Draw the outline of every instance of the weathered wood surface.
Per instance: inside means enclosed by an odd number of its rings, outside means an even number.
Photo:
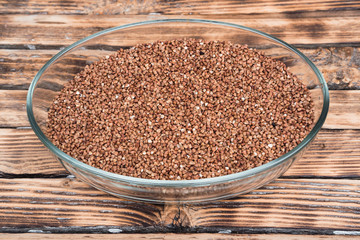
[[[299,49],[313,61],[322,73],[328,84],[330,89],[360,89],[360,47],[322,47],[313,49],[301,48]],[[59,50],[45,50],[13,49],[11,50],[5,49],[0,51],[0,70],[3,74],[0,75],[0,89],[27,89],[33,78],[40,69],[50,58],[56,54]],[[91,50],[92,56],[97,54],[96,50]]]
[[[337,90],[342,89],[360,89],[360,48],[354,47],[325,47],[321,48],[307,49],[302,48],[298,49],[302,52],[316,65],[323,75],[328,85],[329,89]]]
[[[360,91],[354,90],[334,90],[330,92],[330,110],[323,128],[336,129],[360,129]],[[25,127],[30,126],[26,113],[26,100],[27,90],[0,90],[0,127]]]
[[[355,11],[342,14],[335,12],[320,12],[310,16],[305,15],[300,17],[291,18],[285,14],[275,15],[267,15],[257,14],[252,16],[235,14],[227,15],[146,15],[137,15],[136,17],[129,15],[99,15],[95,17],[88,15],[81,16],[77,15],[0,15],[0,31],[2,35],[0,39],[0,44],[1,48],[12,49],[17,48],[26,49],[51,49],[69,45],[75,41],[101,30],[108,28],[136,22],[159,19],[190,18],[215,20],[238,24],[257,29],[273,35],[291,44],[298,44],[311,46],[343,44],[352,46],[360,44],[358,36],[360,35],[360,11]]]
[[[37,137],[31,129],[0,129],[0,157],[1,161],[0,168],[0,177],[9,177],[19,175],[52,175],[56,176],[68,174],[61,164],[54,158]]]
[[[360,4],[356,1],[347,1],[323,0],[310,2],[306,0],[281,2],[264,0],[258,1],[233,1],[229,0],[215,1],[210,1],[206,2],[199,0],[168,1],[164,0],[157,1],[153,0],[144,0],[140,1],[130,0],[122,1],[90,0],[82,0],[78,1],[72,0],[65,1],[57,0],[53,1],[49,4],[39,0],[24,1],[10,0],[1,0],[0,14],[70,14],[113,14],[117,15],[128,14],[184,14],[188,15],[197,14],[230,14],[239,13],[248,15],[262,13],[278,13],[289,14],[301,12],[330,12],[337,11],[356,10],[360,8]]]
[[[297,178],[301,177],[312,178],[360,178],[360,131],[356,130],[322,130],[315,141],[311,145],[303,157],[290,168],[283,176],[287,178]],[[0,129],[0,157],[1,161],[0,168],[0,176],[9,178],[13,177],[30,176],[56,177],[65,176],[68,174],[59,162],[52,157],[31,129]]]
[[[353,239],[360,235],[360,177],[360,83],[360,1],[311,0],[294,1],[241,1],[223,0],[219,1],[183,0],[172,1],[162,0],[121,1],[93,0],[57,0],[46,2],[39,0],[20,1],[16,0],[0,0],[0,232],[25,234],[1,234],[0,239],[100,239],[251,239]],[[43,64],[62,48],[84,37],[106,28],[142,21],[168,18],[191,18],[216,20],[239,24],[262,30],[296,46],[316,64],[329,84],[331,100],[329,116],[323,129],[303,158],[296,163],[279,180],[238,198],[210,203],[178,206],[136,203],[113,197],[92,188],[68,176],[60,164],[53,160],[29,127],[25,109],[26,91],[32,79]],[[70,234],[65,233],[121,233],[127,235]],[[170,232],[203,233],[174,235]],[[135,234],[140,233],[162,232],[162,234]],[[59,234],[38,234],[51,232]]]
[[[325,123],[323,127],[325,128],[338,129],[360,129],[360,115],[359,117],[360,109],[360,91],[354,90],[349,91],[330,91],[330,106],[328,115]]]
[[[46,240],[58,240],[65,239],[80,240],[103,239],[114,240],[112,239],[121,240],[135,239],[144,240],[216,240],[242,240],[246,239],[257,240],[300,240],[304,239],[311,240],[330,239],[341,240],[360,239],[360,237],[348,236],[344,236],[347,232],[338,231],[339,234],[335,236],[323,235],[303,235],[281,234],[228,234],[231,232],[225,233],[213,233],[183,234],[168,233],[166,234],[120,234],[122,235],[110,234],[105,235],[103,234],[58,234],[54,235],[46,234],[47,235],[36,233],[10,234],[3,234],[4,239],[13,240],[21,240],[25,239],[32,240],[36,240],[40,238]],[[113,230],[109,229],[109,232],[113,231],[115,232],[118,230]]]
[[[282,179],[278,180],[250,193],[234,199],[215,202],[189,205],[155,205],[143,203],[136,203],[113,197],[89,187],[85,184],[71,178],[57,179],[19,178],[21,179],[0,179],[1,187],[0,202],[0,225],[7,228],[0,228],[0,232],[8,232],[15,229],[22,230],[35,229],[58,232],[60,228],[73,227],[84,227],[91,231],[96,232],[96,227],[117,228],[126,231],[135,232],[140,229],[147,230],[169,231],[175,227],[180,231],[187,228],[191,232],[198,228],[237,231],[245,233],[265,233],[274,228],[293,231],[296,235],[307,229],[313,233],[320,233],[334,234],[334,231],[358,231],[360,227],[360,213],[359,209],[360,199],[360,180],[328,179]]]

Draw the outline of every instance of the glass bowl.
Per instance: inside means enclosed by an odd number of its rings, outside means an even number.
[[[27,112],[30,123],[35,133],[56,159],[60,161],[67,170],[81,180],[96,188],[122,198],[158,203],[170,202],[177,203],[200,202],[228,198],[254,190],[275,179],[285,172],[302,155],[319,131],[325,120],[329,105],[329,95],[326,83],[320,72],[308,58],[292,46],[274,37],[257,30],[238,25],[221,22],[189,19],[173,19],[142,22],[112,28],[101,31],[76,42],[62,50],[47,62],[36,75],[30,86],[27,97]],[[46,128],[47,112],[54,98],[68,81],[86,65],[91,63],[122,48],[128,48],[137,44],[165,40],[181,39],[182,38],[200,38],[206,40],[230,41],[233,43],[244,44],[263,51],[267,55],[284,62],[310,90],[315,106],[315,120],[311,131],[302,142],[289,152],[266,164],[249,170],[224,176],[195,180],[151,180],[125,176],[104,171],[90,166],[69,156],[56,147],[46,136]]]

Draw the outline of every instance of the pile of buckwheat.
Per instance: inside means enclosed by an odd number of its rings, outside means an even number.
[[[226,42],[187,39],[141,44],[126,50],[121,49],[115,53],[87,66],[68,83],[54,101],[48,113],[48,135],[55,145],[67,154],[92,166],[107,171],[129,176],[152,179],[178,180],[207,178],[235,173],[259,166],[281,156],[299,144],[309,132],[314,121],[313,104],[308,90],[295,75],[289,72],[285,64],[266,56],[262,52],[244,46]]]

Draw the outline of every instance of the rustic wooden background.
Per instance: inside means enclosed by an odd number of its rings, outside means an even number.
[[[122,1],[100,0],[56,0],[52,1],[32,0],[0,0],[0,234],[0,238],[17,239],[55,239],[68,238],[70,233],[72,239],[97,239],[101,237],[109,239],[270,239],[354,239],[360,232],[360,1],[310,0],[293,1],[253,0],[238,1],[230,0],[213,1],[193,0],[126,0]],[[92,188],[68,175],[59,163],[53,160],[32,131],[26,118],[25,103],[27,89],[33,77],[43,64],[62,48],[88,35],[106,28],[139,21],[169,18],[193,18],[217,20],[239,24],[262,30],[296,46],[316,64],[329,84],[331,103],[328,118],[318,137],[304,157],[293,166],[284,176],[260,189],[234,199],[210,203],[177,206],[136,203],[113,197]],[[115,235],[97,235],[105,233],[123,233]]]

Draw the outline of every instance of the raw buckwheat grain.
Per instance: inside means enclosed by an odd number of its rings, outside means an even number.
[[[187,39],[141,44],[127,50],[123,49],[88,66],[67,83],[51,105],[48,115],[48,135],[56,146],[69,155],[94,167],[119,174],[141,178],[175,180],[207,178],[235,173],[259,166],[280,156],[294,148],[309,132],[314,121],[313,104],[308,89],[283,63],[266,56],[262,52],[240,45],[224,42]]]

